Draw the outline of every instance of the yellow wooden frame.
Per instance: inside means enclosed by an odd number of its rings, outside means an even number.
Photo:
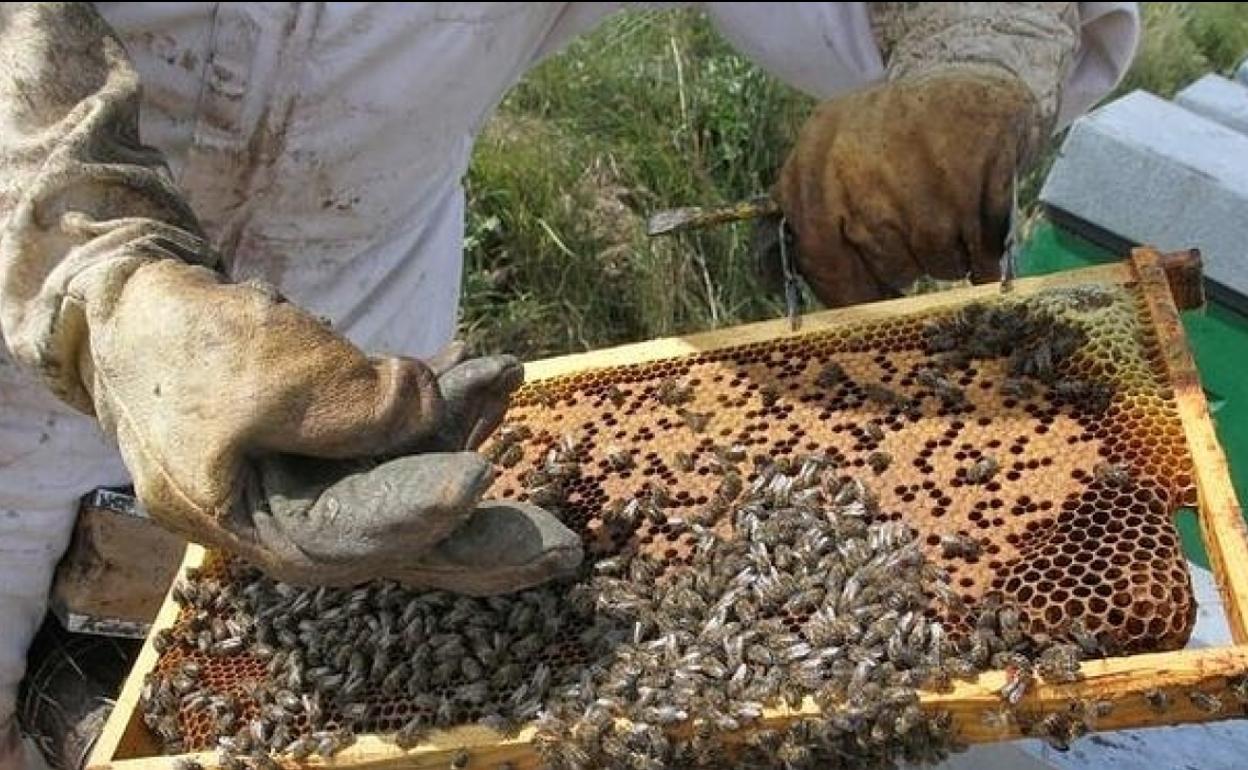
[[[1217,715],[1199,711],[1185,695],[1194,687],[1219,694],[1230,679],[1248,672],[1248,534],[1169,287],[1161,256],[1151,249],[1136,249],[1129,261],[1016,281],[1014,291],[1020,295],[1091,282],[1139,285],[1156,330],[1195,469],[1200,527],[1225,608],[1234,645],[1112,658],[1084,663],[1082,681],[1064,685],[1035,684],[1018,707],[1035,714],[1065,708],[1071,698],[1109,700],[1116,707],[1094,727],[1108,730],[1215,720],[1240,713],[1240,707],[1227,695],[1227,710]],[[785,321],[771,321],[684,337],[664,339],[545,360],[527,365],[527,380],[534,381],[605,367],[637,363],[761,341],[774,340],[836,327],[961,306],[996,295],[997,285],[987,285],[810,314],[795,333]],[[471,768],[490,768],[509,761],[519,768],[538,767],[531,727],[505,738],[475,725],[435,733],[427,743],[407,751],[378,736],[365,736],[330,760],[310,758],[305,765],[360,768],[447,768],[452,752],[468,749]],[[177,620],[178,606],[168,596],[88,762],[89,770],[152,770],[172,767],[176,757],[160,756],[140,716],[139,697],[144,677],[158,662],[151,635]],[[989,726],[982,715],[1000,707],[1001,672],[986,672],[973,681],[958,682],[950,692],[922,692],[923,707],[951,713],[962,741],[985,743],[1018,737],[1017,726]],[[800,709],[776,708],[765,713],[764,722],[775,727],[818,711],[809,699]],[[1148,707],[1143,696],[1149,689],[1164,689],[1171,695],[1171,707],[1162,714]],[[181,571],[201,565],[206,553],[193,543],[187,549]],[[208,767],[216,766],[216,753],[187,755]]]

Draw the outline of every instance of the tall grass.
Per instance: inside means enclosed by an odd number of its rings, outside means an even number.
[[[749,245],[750,226],[735,225],[675,238],[648,240],[643,221],[653,211],[674,206],[735,201],[768,189],[812,101],[759,71],[725,44],[700,15],[689,11],[647,11],[619,15],[531,73],[508,96],[478,142],[468,180],[469,210],[461,333],[478,351],[510,351],[528,359],[779,315],[781,303],[758,284]],[[1207,71],[1228,72],[1248,51],[1248,3],[1148,3],[1144,7],[1145,37],[1135,64],[1119,91],[1143,87],[1167,97]],[[1024,187],[1035,190],[1044,166]]]

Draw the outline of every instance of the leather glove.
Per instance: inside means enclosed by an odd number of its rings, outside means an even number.
[[[433,368],[410,358],[366,356],[338,335],[261,284],[230,285],[209,268],[217,260],[157,151],[142,145],[138,133],[139,83],[122,46],[90,4],[11,4],[0,8],[0,329],[15,360],[40,375],[61,399],[96,418],[119,446],[140,498],[155,520],[191,539],[241,555],[280,578],[302,583],[347,584],[381,576],[473,594],[521,589],[568,571],[580,561],[580,540],[548,513],[530,505],[477,504],[491,481],[490,465],[472,450],[496,425],[523,372],[512,358],[463,360],[462,350],[449,350]]]
[[[922,275],[949,280],[967,278],[976,281],[996,279],[1011,206],[1011,181],[1022,155],[1022,129],[1034,111],[1034,103],[1024,85],[995,73],[954,71],[884,85],[823,104],[808,121],[783,169],[775,195],[796,237],[797,266],[820,300],[834,307],[898,296]]]
[[[522,589],[568,572],[580,563],[580,539],[543,509],[517,503],[476,507],[492,478],[491,465],[472,450],[496,428],[511,392],[523,381],[522,367],[511,356],[446,362],[440,376],[414,358],[368,358],[322,324],[260,284],[228,285],[207,269],[162,260],[138,268],[105,318],[88,315],[91,338],[88,387],[103,425],[115,433],[141,500],[154,517],[192,539],[239,553],[281,579],[299,583],[350,584],[377,577],[391,577],[411,584],[476,594]]]
[[[875,3],[871,5],[873,27],[887,64],[887,83],[823,103],[803,127],[773,193],[795,237],[797,267],[822,302],[837,306],[899,296],[921,276],[978,281],[997,279],[1010,214],[1012,177],[1026,168],[1052,125],[1064,74],[1076,43],[1070,3],[968,4]]]

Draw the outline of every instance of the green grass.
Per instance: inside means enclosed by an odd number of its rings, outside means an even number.
[[[508,351],[528,359],[778,316],[780,300],[759,284],[750,247],[750,225],[733,225],[681,237],[650,240],[644,234],[644,219],[658,208],[737,201],[767,190],[813,102],[766,75],[722,42],[700,15],[687,11],[623,13],[534,71],[509,94],[477,144],[468,180],[469,208],[461,334],[479,352]],[[1248,3],[1149,3],[1144,6],[1145,36],[1136,63],[1118,91],[1145,88],[1167,97],[1207,71],[1228,72],[1248,51]],[[1024,194],[1033,196],[1059,138],[1024,186]]]

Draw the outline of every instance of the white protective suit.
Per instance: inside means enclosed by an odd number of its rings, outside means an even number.
[[[627,4],[619,3],[226,4],[192,3],[101,3],[96,6],[126,44],[145,89],[141,118],[142,141],[163,151],[178,184],[236,280],[259,276],[275,285],[296,304],[324,317],[362,349],[420,356],[434,352],[453,336],[460,285],[464,195],[461,185],[475,137],[507,90],[537,63]],[[51,573],[70,537],[78,496],[98,485],[124,483],[127,475],[118,455],[89,418],[56,400],[33,373],[18,368],[0,345],[0,736],[11,717],[27,645],[44,614]],[[879,80],[885,69],[863,3],[702,3],[725,38],[772,74],[820,98]],[[1058,122],[1065,125],[1111,89],[1128,66],[1139,32],[1134,3],[1082,3],[1080,7],[1081,46],[1063,90]],[[17,755],[0,748],[0,768],[11,770]]]

